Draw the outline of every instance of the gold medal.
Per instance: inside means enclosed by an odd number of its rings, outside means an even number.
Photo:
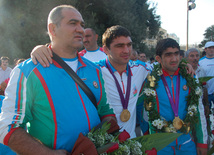
[[[147,78],[149,82],[150,80],[150,87],[155,87],[155,80],[156,80],[154,76],[148,75],[148,77]]]
[[[184,124],[184,126],[186,130],[186,134],[188,134],[189,133],[191,128],[190,127],[190,123],[186,123],[188,124]]]
[[[127,109],[123,109],[123,111],[121,113],[120,118],[122,122],[127,122],[130,118],[130,113]]]
[[[176,130],[182,129],[180,128],[182,127],[184,123],[183,122],[179,117],[175,117],[173,121],[173,125]]]
[[[152,102],[149,102],[149,104],[146,103],[145,106],[146,104],[146,110],[149,111],[151,110],[152,106]]]

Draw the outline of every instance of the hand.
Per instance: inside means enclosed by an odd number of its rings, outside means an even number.
[[[102,127],[102,125],[106,122],[110,123],[110,127],[108,131],[106,131],[110,134],[115,132],[119,132],[120,127],[118,126],[117,121],[115,117],[109,116],[111,117],[107,117],[102,120],[102,122],[95,127],[95,130]]]
[[[192,78],[195,74],[195,72],[192,66],[188,63],[187,62],[187,67],[186,67],[188,75],[189,74],[191,74]]]
[[[1,84],[1,90],[4,91],[5,91],[6,87],[7,87],[7,83],[3,81]]]
[[[88,138],[82,135],[84,134],[80,133],[78,138],[77,141],[76,141],[72,151],[71,154],[74,155],[84,154],[89,155],[98,155],[96,148],[92,141]]]
[[[197,147],[197,154],[200,155],[207,155],[207,148],[201,148]]]
[[[45,67],[49,67],[49,63],[53,64],[52,63],[52,58],[50,57],[53,57],[52,52],[49,48],[44,45],[39,45],[37,46],[32,50],[31,55],[32,60],[35,65],[37,64],[37,61],[39,61],[42,66]]]

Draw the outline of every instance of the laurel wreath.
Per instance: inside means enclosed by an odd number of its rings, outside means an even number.
[[[157,105],[156,98],[156,88],[158,88],[158,81],[160,80],[162,73],[161,65],[160,64],[156,64],[155,66],[154,64],[154,68],[150,75],[147,76],[148,83],[147,81],[145,84],[143,93],[144,97],[144,105],[147,112],[148,110],[150,124],[151,122],[152,124],[152,129],[157,132],[172,132],[174,133],[179,132],[173,126],[172,121],[167,121],[158,113],[155,105]],[[187,87],[191,90],[189,94],[186,98],[187,104],[187,109],[186,107],[187,113],[185,119],[183,120],[183,124],[179,131],[185,133],[188,133],[190,129],[194,128],[194,124],[198,122],[198,114],[197,116],[198,111],[198,107],[199,99],[202,94],[201,87],[200,89],[200,84],[197,82],[195,78],[191,77],[191,75],[187,73],[187,68],[186,70],[187,63],[185,60],[181,60],[183,61],[179,64],[180,71],[179,69],[179,74],[184,78],[186,79],[187,83]]]

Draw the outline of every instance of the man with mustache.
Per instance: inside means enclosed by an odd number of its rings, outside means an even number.
[[[176,41],[170,38],[169,38],[158,41],[156,48],[156,59],[160,64],[155,65],[153,70],[144,85],[142,93],[142,98],[144,98],[144,106],[148,113],[149,121],[149,125],[150,135],[158,132],[162,132],[183,133],[180,137],[163,149],[157,152],[161,155],[170,154],[180,154],[184,155],[195,154],[207,154],[207,141],[206,120],[204,114],[204,110],[200,96],[200,91],[197,89],[199,85],[195,81],[191,76],[185,73],[185,66],[179,65],[181,59],[180,54],[180,47]],[[197,137],[197,150],[191,135],[193,127],[194,127]]]
[[[198,63],[200,58],[200,51],[198,49],[194,48],[192,48],[188,49],[185,53],[185,56],[189,64],[192,65],[193,68],[198,78],[201,77],[205,77],[206,75],[206,74],[203,68],[201,66],[200,67]]]
[[[80,55],[89,60],[93,62],[97,62],[97,61],[107,58],[107,55],[104,53],[102,48],[98,46],[97,41],[98,38],[98,34],[96,34],[95,30],[91,28],[86,28],[85,31],[84,35],[83,44],[85,48],[84,50],[80,51]]]
[[[192,48],[188,49],[185,53],[185,58],[186,58],[188,63],[191,65],[192,65],[193,68],[197,77],[199,78],[202,77],[206,77],[206,73],[204,69],[198,64],[200,57],[200,51],[198,49],[194,48]],[[205,109],[205,114],[208,119],[209,116],[209,106],[208,95],[206,83],[202,83],[203,85],[203,102]]]
[[[3,143],[19,154],[26,155],[46,155],[50,154],[57,155],[62,155],[71,154],[75,143],[82,134],[87,134],[91,129],[99,124],[101,118],[103,121],[112,119],[116,121],[113,111],[107,102],[102,75],[100,68],[89,60],[80,57],[77,51],[82,47],[84,32],[84,21],[78,10],[72,6],[68,5],[61,5],[52,9],[48,17],[48,31],[51,42],[49,47],[54,54],[59,56],[60,61],[65,61],[85,83],[94,94],[96,103],[93,103],[89,98],[64,69],[57,60],[53,60],[53,64],[49,67],[45,68],[40,64],[34,65],[30,58],[17,66],[12,72],[8,86],[6,90],[6,96],[3,102],[2,111],[0,118],[0,142]],[[94,145],[90,145],[92,142],[85,137],[76,144],[74,151],[81,151],[72,154],[98,154]],[[25,127],[28,122],[30,124],[27,134]],[[86,140],[88,148],[84,144]]]

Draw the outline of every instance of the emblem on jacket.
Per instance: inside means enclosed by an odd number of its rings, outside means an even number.
[[[186,92],[187,88],[187,85],[184,85],[183,87],[183,91],[184,89]]]
[[[137,94],[137,90],[136,86],[134,86],[133,95],[136,96]]]
[[[98,83],[95,81],[93,81],[93,86],[96,88],[98,88]]]

